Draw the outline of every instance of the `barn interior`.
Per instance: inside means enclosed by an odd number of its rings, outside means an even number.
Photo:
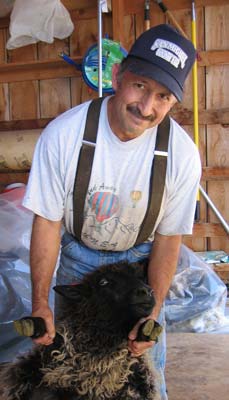
[[[180,296],[180,312],[186,313],[186,318],[168,326],[168,350],[166,371],[169,400],[227,400],[229,389],[227,373],[229,366],[229,318],[227,293],[229,281],[229,209],[227,205],[229,201],[229,99],[228,95],[229,73],[229,0],[167,0],[163,1],[125,0],[61,0],[60,16],[50,15],[50,8],[44,9],[49,1],[42,1],[44,20],[40,20],[33,1],[27,14],[23,0],[0,0],[0,218],[1,222],[0,267],[1,289],[0,316],[0,362],[6,362],[22,350],[27,350],[30,346],[29,340],[17,336],[13,329],[12,322],[29,312],[31,291],[29,279],[29,241],[33,216],[21,207],[21,203],[30,171],[34,149],[38,138],[47,124],[56,117],[72,107],[110,92],[103,89],[103,71],[97,66],[95,85],[85,71],[88,53],[96,47],[98,62],[106,39],[109,47],[116,43],[124,52],[129,50],[135,39],[145,30],[162,23],[169,23],[192,41],[197,50],[197,60],[186,83],[182,103],[176,104],[170,114],[188,133],[198,148],[202,165],[202,175],[197,200],[197,213],[192,234],[183,237],[181,272],[187,267],[194,278],[201,270],[207,286],[203,309],[196,315],[198,297],[185,308],[185,299]],[[168,297],[168,314],[173,306],[173,300],[181,277],[178,273]]]

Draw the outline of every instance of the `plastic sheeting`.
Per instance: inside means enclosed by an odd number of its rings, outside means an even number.
[[[18,335],[13,326],[13,321],[31,314],[31,288],[29,262],[29,257],[30,239],[32,227],[33,213],[22,206],[22,201],[25,191],[25,186],[21,185],[0,195],[0,270],[0,362],[5,362],[13,360],[19,354],[26,352],[31,348],[33,343],[31,339],[22,337]],[[50,291],[50,303],[53,308],[54,302],[54,292]],[[51,285],[55,286],[55,277]]]
[[[210,266],[204,262],[189,249],[186,246],[182,245],[179,257],[179,261],[176,273],[166,299],[166,315],[167,331],[172,332],[210,332],[218,330],[224,327],[229,327],[229,319],[225,315],[225,310],[227,298],[227,290],[226,286]]]
[[[13,328],[13,321],[31,313],[31,289],[29,269],[29,251],[33,214],[20,205],[26,188],[22,187],[0,195],[0,272],[0,362],[12,361],[18,354],[26,352],[33,345],[31,340],[19,336]],[[229,325],[229,319],[224,316],[227,293],[226,287],[213,270],[190,250],[182,245],[179,259],[178,268],[166,300],[166,318],[168,331],[184,332],[207,332]],[[50,300],[52,308],[54,301],[54,292],[50,291]],[[51,285],[55,285],[55,279]]]

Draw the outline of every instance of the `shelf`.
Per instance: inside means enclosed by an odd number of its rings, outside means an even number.
[[[52,60],[36,61],[32,61],[25,63],[10,63],[0,64],[0,83],[5,83],[25,81],[31,80],[50,79],[68,77],[74,77],[81,76],[81,72],[71,65],[61,59],[54,59]],[[75,62],[80,64],[82,60],[82,57],[71,57]]]

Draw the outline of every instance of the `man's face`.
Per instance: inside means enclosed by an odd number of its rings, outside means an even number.
[[[168,89],[151,79],[136,75],[128,71],[124,72],[121,79],[117,79],[117,72],[119,71],[114,69],[113,78],[113,86],[116,91],[115,96],[109,101],[108,110],[109,121],[112,131],[123,141],[128,141],[142,134],[147,129],[159,124],[172,107],[177,101],[174,95],[169,92]]]

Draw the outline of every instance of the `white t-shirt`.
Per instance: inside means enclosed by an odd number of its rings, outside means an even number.
[[[82,233],[82,240],[88,247],[102,250],[123,251],[133,246],[137,238],[140,226],[146,212],[148,197],[148,183],[150,179],[151,167],[154,150],[157,127],[148,129],[141,135],[133,140],[122,142],[111,130],[107,117],[107,107],[108,97],[103,102],[100,116],[94,160],[84,211],[85,218]],[[66,112],[54,120],[46,127],[38,141],[35,149],[32,166],[23,205],[39,215],[52,221],[63,220],[67,231],[73,234],[73,188],[89,102],[86,102]],[[191,234],[196,202],[196,194],[200,178],[201,168],[199,154],[195,145],[189,136],[175,121],[171,119],[169,147],[165,189],[160,212],[155,226],[149,240],[153,240],[155,230],[163,235]]]

